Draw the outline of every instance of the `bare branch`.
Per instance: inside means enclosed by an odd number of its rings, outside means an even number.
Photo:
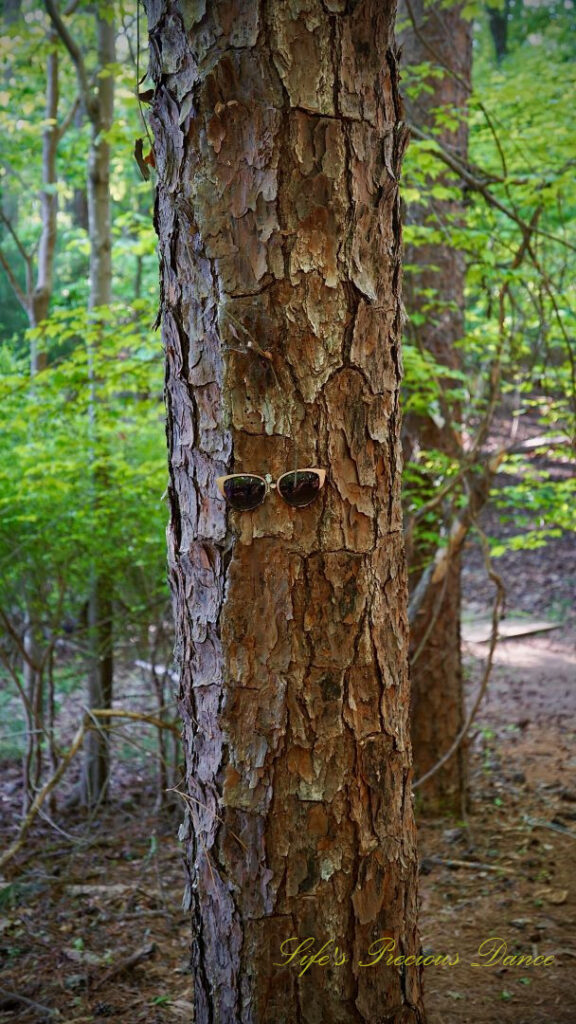
[[[424,132],[416,126],[410,123],[408,126],[412,135],[419,140],[434,143],[436,156],[458,175],[468,187],[482,195],[490,206],[498,210],[519,226],[526,237],[536,234],[546,238],[576,252],[576,246],[561,238],[540,228],[534,228],[514,211],[501,202],[490,190],[487,186],[487,181],[500,179],[492,179],[488,176],[483,180],[474,175],[470,167],[440,143],[438,139]]]
[[[494,655],[498,639],[498,628],[505,597],[505,589],[501,578],[494,570],[491,565],[487,539],[475,523],[481,538],[488,575],[497,588],[492,611],[492,627],[489,652],[481,683],[474,703],[462,728],[447,751],[436,764],[413,784],[413,789],[417,788],[437,772],[453,755],[464,740],[476,715],[487,690],[488,685],[492,670]]]
[[[29,313],[29,305],[27,297],[18,282],[5,255],[0,248],[0,264],[5,272],[16,297],[27,314]]]
[[[424,572],[416,587],[410,600],[408,613],[409,623],[412,625],[427,595],[429,588],[442,582],[447,574],[449,566],[454,557],[461,551],[470,530],[476,522],[477,515],[489,497],[491,482],[505,457],[506,451],[502,450],[491,455],[486,463],[481,478],[469,472],[462,475],[468,486],[469,496],[468,504],[452,524],[447,542],[444,546],[437,549],[435,556]]]
[[[20,828],[18,836],[0,858],[0,872],[14,858],[24,844],[27,835],[45,800],[61,779],[75,756],[82,747],[87,732],[91,729],[99,727],[97,720],[116,717],[133,719],[146,722],[154,725],[159,729],[167,729],[174,732],[179,736],[180,732],[177,726],[163,721],[152,716],[126,710],[92,710],[86,713],[73,739],[71,746],[61,760],[56,770],[41,789],[37,793]]]
[[[149,958],[154,954],[156,947],[154,943],[150,943],[134,952],[130,955],[120,960],[100,979],[92,985],[92,990],[97,990],[105,985],[120,973],[130,969],[135,966],[143,960]]]
[[[0,219],[13,239],[22,257],[26,264],[29,264],[30,260],[30,256],[16,232],[11,222],[0,208]]]
[[[80,98],[78,95],[69,110],[58,127],[58,141],[60,141],[68,130],[70,126],[73,122],[80,105]]]
[[[14,1001],[18,1002],[41,1013],[43,1017],[49,1016],[51,1017],[58,1015],[58,1011],[42,1004],[40,1004],[17,992],[0,988],[0,994],[2,1001],[6,1003]]]
[[[85,63],[80,49],[67,28],[53,0],[45,0],[46,10],[59,37],[68,51],[76,69],[80,95],[87,112],[91,118],[93,113],[93,99],[89,85]]]

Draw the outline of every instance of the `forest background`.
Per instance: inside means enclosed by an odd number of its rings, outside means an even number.
[[[153,226],[154,170],[144,112],[147,103],[145,17],[135,4],[71,4],[66,19],[78,50],[76,61],[45,6],[14,0],[4,3],[0,59],[0,691],[0,759],[12,776],[9,863],[23,853],[29,828],[48,829],[61,811],[94,821],[107,797],[113,801],[138,785],[148,786],[158,807],[180,780],[170,614],[165,565],[166,473],[161,347],[155,326],[158,304],[158,267]],[[572,2],[532,3],[507,0],[502,6],[443,7],[472,27],[471,84],[460,107],[435,101],[418,123],[418,99],[435,95],[440,82],[457,74],[430,44],[425,59],[402,65],[402,85],[413,135],[404,160],[405,266],[404,416],[408,425],[404,485],[406,527],[415,613],[421,608],[418,584],[444,556],[460,528],[462,545],[476,541],[493,594],[496,621],[505,607],[499,558],[540,549],[574,530],[575,482],[570,460],[576,423],[575,282],[574,9]],[[436,245],[459,253],[464,282],[459,309],[438,280],[422,282],[421,273]],[[431,322],[440,327],[457,318],[449,359],[426,344],[425,329]],[[423,636],[439,627],[438,601],[427,613]],[[414,27],[414,11],[407,3],[399,24],[400,35]],[[447,750],[434,739],[425,764],[435,763]],[[571,610],[563,597],[549,614],[563,621]],[[491,508],[493,533],[483,530],[478,515]],[[467,135],[466,153],[452,143],[463,124]],[[455,445],[444,444],[446,432],[458,438]]]

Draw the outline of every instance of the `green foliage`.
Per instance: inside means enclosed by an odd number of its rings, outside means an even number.
[[[140,301],[129,308],[124,304],[87,313],[82,309],[59,311],[36,331],[51,351],[61,352],[68,341],[75,341],[71,353],[58,358],[31,380],[24,360],[13,355],[11,372],[5,372],[0,382],[0,402],[5,413],[0,428],[0,450],[6,455],[0,462],[0,562],[3,568],[0,599],[3,608],[34,600],[40,579],[43,583],[42,601],[56,603],[62,589],[77,600],[88,593],[91,568],[96,563],[122,600],[136,611],[154,602],[164,591],[164,559],[162,494],[165,484],[165,466],[162,439],[162,366],[157,340],[149,331],[152,314],[151,304]]]
[[[0,246],[22,287],[25,281],[25,264],[9,226],[13,227],[24,250],[33,257],[41,231],[42,144],[45,127],[47,56],[55,47],[59,55],[58,70],[60,97],[58,120],[60,126],[67,121],[77,97],[76,73],[70,60],[58,42],[51,42],[48,33],[49,22],[42,5],[22,0],[22,17],[2,30],[0,38],[0,134],[3,140],[0,161],[0,202],[7,221],[0,220]],[[113,295],[129,303],[141,297],[153,302],[156,295],[158,274],[152,219],[152,186],[142,180],[133,155],[134,138],[142,133],[137,97],[136,68],[133,60],[136,6],[104,3],[102,13],[116,14],[118,25],[118,61],[99,73],[115,77],[115,120],[107,135],[112,147],[111,182],[113,237]],[[59,140],[57,160],[58,228],[56,263],[58,271],[52,308],[66,310],[88,303],[88,232],[78,212],[86,191],[87,157],[91,128],[80,108]],[[26,315],[16,301],[5,274],[0,267],[0,345],[15,339],[20,353],[28,352]],[[89,77],[94,76],[97,65],[93,8],[80,4],[71,23],[75,39],[81,43]]]
[[[77,215],[77,200],[85,193],[90,126],[80,110],[72,117],[77,96],[76,72],[66,52],[50,32],[44,7],[22,0],[21,16],[3,28],[0,44],[0,131],[3,141],[0,176],[3,217],[0,223],[0,248],[22,288],[26,277],[24,252],[31,262],[33,284],[35,253],[42,228],[40,198],[48,54],[57,51],[60,98],[58,123],[69,122],[58,144],[58,232],[51,317],[34,331],[27,330],[26,315],[18,307],[7,276],[0,267],[0,298],[4,312],[0,326],[0,561],[0,608],[42,607],[42,620],[73,611],[86,599],[93,564],[104,571],[130,618],[164,596],[164,511],[160,499],[164,489],[165,465],[162,420],[162,356],[151,330],[157,298],[157,264],[151,212],[151,185],[142,181],[132,155],[133,141],[139,131],[134,60],[136,8],[102,1],[98,10],[104,18],[118,17],[118,61],[100,71],[100,76],[114,75],[116,118],[108,134],[112,148],[113,290],[118,303],[87,315],[89,242],[87,229]],[[93,9],[80,5],[70,24],[82,50],[89,78],[98,68]],[[30,344],[47,353],[48,367],[30,381]]]
[[[519,417],[529,417],[534,433],[561,435],[569,442],[576,436],[576,253],[575,249],[576,195],[573,185],[575,155],[570,97],[576,89],[576,69],[570,11],[563,5],[551,2],[528,9],[512,2],[508,36],[510,54],[497,65],[485,11],[477,9],[474,36],[474,86],[466,111],[436,108],[422,138],[413,139],[405,157],[403,197],[408,211],[405,239],[418,254],[404,270],[415,298],[409,319],[405,352],[405,411],[429,417],[435,422],[460,422],[465,451],[473,450],[477,434],[503,401]],[[534,547],[563,530],[575,528],[573,485],[557,473],[535,479],[523,457],[518,481],[497,491],[497,503],[503,516],[513,515],[522,533],[491,550],[496,555],[511,547]],[[463,375],[447,380],[447,370],[421,349],[417,333],[423,323],[436,324],[439,330],[451,307],[436,290],[419,285],[421,272],[434,260],[434,246],[457,248],[466,260],[466,329],[457,343]],[[406,504],[415,513],[459,475],[435,449],[419,452],[417,468],[408,464],[405,479]],[[467,117],[469,137],[468,171],[472,185],[446,165],[446,131],[454,131],[461,117]],[[430,91],[446,71],[433,60],[403,70],[403,88],[411,98]],[[433,546],[439,540],[447,504],[418,519],[419,535]],[[457,481],[447,495],[448,516],[455,515],[464,493]],[[547,454],[550,459],[565,457],[560,446]],[[410,210],[428,211],[411,224]],[[508,456],[509,470],[518,473],[519,463]]]

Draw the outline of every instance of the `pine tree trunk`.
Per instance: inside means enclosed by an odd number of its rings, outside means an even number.
[[[443,581],[430,586],[411,627],[412,739],[416,778],[423,775],[434,766],[460,732],[464,721],[460,628],[461,605],[460,586],[460,556],[455,556]],[[424,131],[431,132],[436,108],[445,108],[452,114],[465,114],[470,86],[471,62],[471,23],[462,18],[460,6],[424,5],[423,0],[413,0],[409,8],[413,21],[402,35],[403,61],[409,66],[430,62],[444,74],[430,77],[427,90],[407,104],[408,120]],[[432,353],[437,361],[454,369],[459,367],[459,355],[455,343],[464,336],[465,257],[448,237],[445,242],[407,247],[406,262],[417,267],[405,291],[408,311],[418,311],[424,303],[426,314],[424,322],[413,328],[416,344]],[[427,813],[446,812],[461,815],[466,802],[466,747],[461,746],[449,761],[418,790],[419,806]],[[458,429],[459,410],[449,403],[457,422],[441,425],[425,417],[407,416],[404,425],[404,446],[408,458],[416,445],[423,450],[435,448],[457,458],[462,454]],[[463,210],[463,201],[431,198],[427,205],[414,205],[409,212],[410,222],[442,225],[457,219]],[[467,153],[467,125],[464,115],[457,128],[445,128],[440,141],[465,160]],[[411,586],[417,585],[421,568],[435,553],[422,543],[409,552]]]
[[[400,375],[400,235],[397,182],[405,139],[399,112],[392,8],[378,0],[359,0],[185,3],[174,0],[146,0],[155,95],[152,113],[158,181],[156,220],[160,247],[170,475],[169,556],[181,672],[180,707],[185,729],[188,811],[180,836],[187,841],[196,1023],[423,1022],[416,924],[416,852],[412,809],[408,706],[406,592],[400,501],[399,393]],[[273,492],[255,512],[227,513],[214,480],[229,471],[270,472],[274,478],[296,466],[324,466],[329,480],[319,499],[305,510],[292,510]],[[289,955],[308,939],[307,953],[326,945],[327,962],[305,968]],[[385,935],[409,964],[373,962]]]

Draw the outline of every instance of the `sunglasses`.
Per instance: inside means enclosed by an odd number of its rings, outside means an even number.
[[[270,474],[263,476],[252,474],[234,474],[220,477],[215,480],[219,490],[231,508],[238,511],[252,510],[262,504],[270,490],[276,489],[285,502],[293,508],[303,508],[312,503],[325,483],[326,470],[314,468],[302,468],[285,473],[274,483]]]

